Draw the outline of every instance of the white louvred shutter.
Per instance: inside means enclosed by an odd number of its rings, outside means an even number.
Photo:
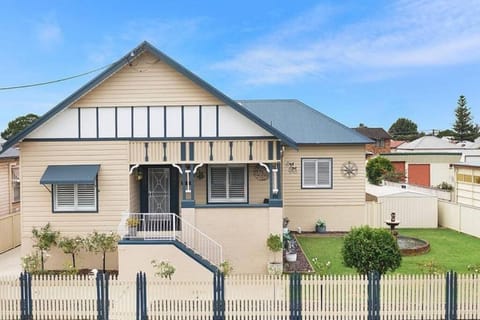
[[[245,168],[243,167],[229,167],[229,198],[231,199],[233,198],[243,200],[245,197]]]
[[[96,203],[96,196],[95,185],[91,184],[80,184],[78,185],[77,186],[77,194],[78,208],[82,209],[83,208],[94,208]]]
[[[56,209],[63,209],[70,210],[74,208],[75,204],[75,198],[74,185],[72,184],[61,184],[55,186],[55,205]]]
[[[316,160],[314,159],[304,159],[303,162],[302,174],[303,178],[303,185],[304,187],[308,187],[315,186],[317,181],[316,180]]]
[[[227,167],[210,167],[210,195],[211,199],[226,199],[227,197],[226,183],[227,171]]]

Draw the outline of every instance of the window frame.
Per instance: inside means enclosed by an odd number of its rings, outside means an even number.
[[[333,158],[329,157],[311,157],[307,158],[301,158],[301,175],[300,177],[301,189],[333,189]],[[304,176],[305,171],[304,169],[305,161],[315,161],[315,168],[316,172],[315,177],[316,184],[309,185],[305,185]],[[327,162],[329,165],[329,174],[328,172],[329,184],[318,184],[318,162]]]
[[[10,168],[10,173],[11,177],[10,181],[11,185],[11,203],[19,203],[21,200],[21,190],[20,171],[20,167],[17,165],[11,165]],[[15,189],[18,188],[18,199],[15,198],[15,193],[16,195]],[[17,170],[17,175],[14,174],[14,170]]]
[[[208,188],[207,195],[207,204],[248,204],[249,200],[248,179],[248,166],[245,164],[239,164],[231,165],[227,164],[223,165],[223,164],[217,165],[208,165],[207,188]],[[229,190],[227,185],[229,180],[230,174],[229,168],[242,168],[244,176],[244,196],[242,199],[238,198],[230,198],[228,195]],[[211,180],[212,176],[211,171],[212,168],[224,168],[227,170],[226,177],[226,190],[227,198],[213,198],[211,193],[212,189],[211,184]]]
[[[52,212],[55,213],[98,213],[98,177],[94,184],[52,184],[52,188],[51,192],[52,198]],[[56,198],[57,200],[57,185],[74,185],[74,207],[57,207]],[[93,209],[87,209],[84,207],[78,207],[78,185],[93,185],[95,198],[94,200],[95,204],[91,208]]]

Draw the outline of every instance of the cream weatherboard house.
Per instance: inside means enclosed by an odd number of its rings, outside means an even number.
[[[296,100],[254,100],[234,101],[149,44],[144,42],[44,115],[41,119],[6,143],[5,148],[17,145],[21,151],[22,254],[32,251],[31,230],[50,222],[54,228],[66,235],[85,235],[95,230],[102,232],[120,232],[119,250],[108,259],[109,268],[118,268],[121,277],[131,277],[139,270],[152,271],[151,260],[169,260],[176,268],[175,277],[194,278],[205,276],[223,261],[228,260],[238,273],[265,273],[267,264],[272,258],[265,244],[268,235],[282,233],[282,217],[289,216],[291,229],[313,230],[317,219],[325,219],[329,230],[345,230],[365,222],[365,175],[364,162],[365,144],[371,142],[363,136]],[[54,253],[48,263],[49,268],[61,268],[67,257]],[[80,257],[80,264],[91,267],[95,257]]]

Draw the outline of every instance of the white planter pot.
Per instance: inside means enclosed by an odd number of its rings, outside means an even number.
[[[297,253],[288,253],[285,255],[287,262],[295,262],[297,259]]]
[[[279,262],[270,262],[267,267],[268,273],[268,274],[273,275],[281,275],[283,272],[283,264]]]

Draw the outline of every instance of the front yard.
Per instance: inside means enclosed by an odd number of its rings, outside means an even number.
[[[468,272],[468,265],[475,264],[480,265],[480,239],[448,229],[400,229],[399,233],[403,235],[416,237],[429,241],[431,249],[429,253],[420,256],[402,257],[402,262],[400,267],[394,272],[404,274],[416,274],[425,272],[421,265],[430,265],[439,266],[443,271],[453,270],[463,274]],[[297,239],[304,251],[310,262],[316,257],[320,263],[325,263],[329,260],[331,264],[328,274],[356,274],[355,270],[344,266],[342,261],[341,250],[343,243],[343,236],[335,236],[313,237],[298,235]],[[318,273],[319,268],[312,264]]]

